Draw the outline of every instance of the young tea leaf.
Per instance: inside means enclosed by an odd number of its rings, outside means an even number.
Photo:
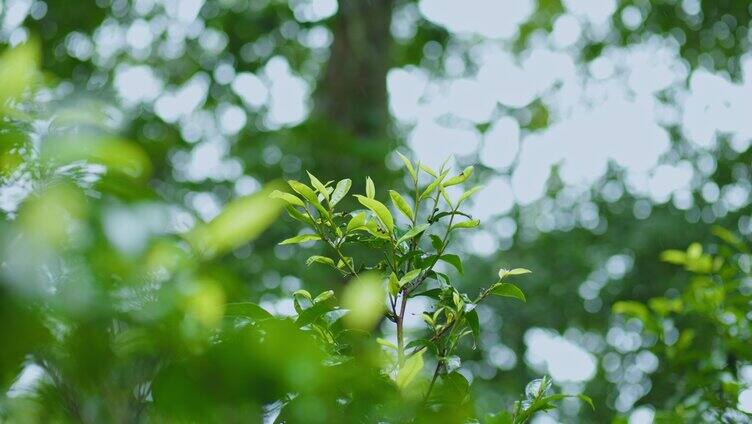
[[[350,189],[352,185],[352,181],[349,179],[343,179],[337,183],[336,187],[331,195],[330,204],[333,208],[337,204],[346,196]]]
[[[373,199],[375,198],[375,186],[373,180],[369,177],[367,177],[366,182],[366,197]]]
[[[417,174],[410,160],[402,154],[400,152],[396,152],[404,164],[408,171],[411,177],[414,182],[417,182]]]
[[[405,199],[397,192],[391,189],[389,192],[393,205],[406,217],[411,221],[415,220],[414,219],[414,214],[413,210],[409,205]]]
[[[285,201],[289,204],[295,206],[304,207],[303,201],[295,195],[277,190],[275,190],[268,196],[271,198],[281,199]]]
[[[460,184],[464,182],[473,174],[474,168],[473,166],[468,166],[458,175],[447,180],[443,183],[443,187],[448,187]]]
[[[389,233],[393,233],[394,229],[394,223],[393,218],[387,207],[382,203],[372,198],[356,195],[356,197],[361,204],[369,209],[374,212],[374,213],[384,226]]]

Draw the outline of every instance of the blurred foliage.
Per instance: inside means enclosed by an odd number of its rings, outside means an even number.
[[[364,19],[389,19],[397,13],[415,17],[414,31],[407,38],[386,34],[375,49],[366,35],[339,54],[307,48],[288,34],[291,27],[307,30],[323,25],[338,40],[350,29],[331,18],[318,23],[296,21],[290,1],[227,0],[206,2],[201,15],[206,28],[219,30],[227,37],[225,49],[217,53],[206,52],[197,38],[190,38],[177,57],[154,55],[134,58],[125,53],[103,60],[77,55],[68,47],[77,36],[94,34],[105,23],[134,21],[129,1],[96,0],[75,8],[67,0],[46,0],[44,13],[24,23],[43,48],[5,49],[0,70],[0,173],[3,183],[23,187],[23,205],[6,211],[0,234],[4,250],[0,291],[2,323],[2,381],[5,388],[17,378],[25,362],[45,369],[49,378],[33,395],[3,400],[2,411],[26,422],[54,421],[78,414],[90,421],[134,420],[143,415],[131,405],[145,399],[147,389],[132,390],[152,378],[135,370],[169,370],[160,387],[196,410],[188,413],[218,421],[264,414],[265,403],[282,399],[302,384],[275,375],[257,376],[268,369],[225,370],[214,358],[235,355],[228,346],[262,362],[261,343],[283,343],[243,337],[273,329],[295,341],[292,347],[276,345],[280,364],[296,369],[295,347],[316,346],[311,337],[288,322],[258,322],[257,308],[241,302],[275,303],[300,287],[299,275],[306,290],[320,294],[348,277],[325,266],[306,267],[306,257],[326,254],[319,246],[296,249],[276,245],[298,225],[286,217],[263,233],[276,211],[263,205],[258,223],[242,212],[247,205],[269,204],[266,195],[234,201],[234,180],[188,181],[180,176],[172,159],[194,147],[178,125],[161,120],[149,105],[111,107],[113,77],[118,64],[137,62],[155,67],[169,89],[181,85],[198,72],[211,74],[219,62],[230,62],[237,70],[258,72],[270,57],[280,55],[314,87],[344,60],[374,60],[383,73],[390,66],[418,65],[442,77],[444,59],[467,40],[419,17],[416,1],[368,2],[394,12],[351,17],[356,26]],[[600,189],[610,182],[624,188],[623,176],[614,171],[588,193],[606,227],[530,233],[525,222],[547,213],[533,206],[512,212],[517,228],[512,248],[487,258],[472,258],[472,245],[466,243],[463,267],[473,271],[456,276],[455,283],[464,292],[477,292],[487,281],[476,276],[492,275],[501,267],[521,263],[537,272],[524,286],[526,295],[535,301],[525,305],[504,304],[503,324],[488,328],[484,332],[513,349],[517,358],[525,358],[524,331],[535,326],[564,332],[572,329],[605,339],[611,327],[623,325],[621,318],[611,318],[611,304],[625,298],[649,306],[650,299],[684,293],[687,276],[656,260],[664,249],[712,240],[705,219],[667,204],[649,206],[648,217],[635,217],[645,201],[626,194],[616,201],[604,199]],[[400,143],[400,131],[388,118],[383,96],[364,96],[352,77],[353,86],[339,87],[343,104],[377,112],[367,134],[354,133],[352,123],[318,110],[327,89],[316,89],[310,118],[289,128],[267,128],[257,112],[249,114],[249,123],[232,141],[228,153],[240,161],[243,173],[261,182],[300,177],[307,168],[324,181],[345,176],[360,182],[369,174],[382,186],[399,190],[407,184],[393,170],[397,158],[389,155]],[[696,2],[700,13],[686,14],[683,1],[622,0],[610,22],[615,31],[606,39],[586,40],[581,60],[586,65],[610,45],[628,46],[655,35],[675,38],[690,68],[710,68],[739,77],[739,58],[749,50],[750,2],[704,0]],[[471,391],[479,412],[497,412],[499,404],[508,404],[538,371],[522,365],[473,381]],[[581,389],[594,397],[598,409],[568,410],[557,418],[574,422],[607,422],[622,413],[615,411],[616,386],[600,360],[598,374]],[[662,366],[645,379],[653,386],[639,403],[673,411],[680,402],[674,381],[682,375],[672,370],[662,352],[655,349]],[[376,376],[381,367],[372,363],[352,365],[350,377],[335,381],[364,395],[357,408],[392,402],[393,387],[381,377],[359,387],[364,368]],[[535,12],[512,43],[522,53],[537,31],[549,31],[566,6],[559,0],[537,0]],[[721,186],[739,179],[750,163],[750,153],[732,154],[723,136],[715,169],[707,178]],[[615,255],[627,255],[633,266],[598,292],[599,306],[578,293],[584,282],[604,274],[604,264]],[[181,234],[198,218],[188,198],[207,192],[236,215],[201,225],[184,238]],[[336,413],[303,395],[284,410],[296,417],[334,417]],[[134,230],[157,210],[185,219],[181,228]],[[234,96],[227,86],[212,81],[205,107],[212,110]],[[552,120],[543,103],[533,102],[528,130],[544,129]],[[733,212],[722,211],[710,219],[734,230],[750,212],[747,207]],[[234,398],[225,407],[212,391],[192,392],[186,381],[213,387],[222,384]],[[639,28],[627,28],[621,18],[623,9],[638,6],[643,18]],[[225,330],[227,313],[238,308],[252,325]],[[682,143],[680,132],[672,130],[675,145],[671,157],[700,157]],[[459,346],[466,363],[487,361],[487,351]],[[155,413],[175,417],[174,403],[154,395]],[[134,350],[125,354],[113,345],[123,332]],[[206,339],[222,333],[230,344],[207,347]],[[26,87],[52,81],[50,88],[35,96]],[[720,384],[709,371],[691,384]],[[182,364],[163,365],[187,351],[193,355]],[[713,209],[695,193],[698,211]],[[495,172],[481,167],[475,171],[481,180]],[[438,55],[425,55],[429,45],[439,44]],[[137,293],[150,299],[143,306],[132,299]],[[351,211],[358,203],[346,198],[342,205]],[[39,61],[54,77],[35,71]],[[692,344],[706,354],[711,344]],[[217,408],[201,409],[209,397]],[[740,364],[751,361],[748,353],[737,358]],[[554,184],[549,197],[555,198],[561,189]],[[74,361],[63,353],[73,352],[81,359]],[[123,233],[141,241],[129,244]],[[62,351],[47,352],[50,346],[60,346]],[[730,400],[733,391],[717,398]],[[265,53],[253,56],[253,46]],[[366,78],[385,78],[374,72]]]
[[[658,407],[656,422],[667,423],[702,422],[745,423],[752,422],[752,414],[741,409],[738,404],[739,394],[749,387],[742,374],[749,371],[749,359],[752,355],[749,341],[752,336],[749,312],[752,290],[750,286],[751,259],[748,245],[732,233],[721,227],[715,227],[714,232],[718,239],[706,253],[700,243],[692,243],[686,251],[668,250],[663,252],[662,260],[682,267],[691,274],[683,289],[668,296],[654,297],[644,303],[632,301],[619,301],[614,304],[612,311],[628,320],[636,320],[655,341],[650,350],[661,360],[661,371],[666,380],[655,382],[661,386],[670,386],[673,395],[667,399],[656,399],[649,395],[643,400]]]

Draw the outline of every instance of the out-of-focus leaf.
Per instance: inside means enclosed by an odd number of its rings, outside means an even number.
[[[269,199],[270,193],[279,183],[273,183],[259,192],[239,198],[229,203],[220,214],[207,224],[199,225],[186,235],[186,238],[191,244],[203,257],[208,258],[221,254],[238,247],[256,238],[275,221],[285,206],[283,201],[276,199]]]
[[[368,273],[360,276],[355,279],[348,282],[342,295],[342,306],[350,311],[344,318],[345,324],[350,328],[365,330],[371,330],[382,317],[385,306],[385,298],[386,294],[382,285],[381,278],[375,273]]]
[[[83,134],[82,135],[59,137],[47,139],[41,146],[41,159],[60,164],[68,164],[76,162],[84,162],[102,165],[106,167],[107,171],[122,174],[135,179],[146,179],[151,175],[152,167],[149,157],[145,151],[134,142],[120,138],[108,136]]]
[[[399,370],[396,377],[396,384],[400,389],[404,389],[418,376],[424,365],[423,356],[423,351],[420,351],[407,359],[404,364]]]
[[[273,315],[257,304],[250,302],[238,302],[234,303],[228,303],[225,307],[225,316],[249,318],[254,321],[258,321],[266,319],[272,319]]]
[[[38,76],[38,68],[40,60],[40,48],[36,42],[27,42],[27,43],[5,50],[0,56],[0,110],[4,109],[8,101],[15,99],[24,93]]]
[[[618,301],[612,306],[612,310],[615,314],[619,314],[636,317],[645,322],[648,318],[649,314],[648,310],[646,306],[638,302],[630,301]]]

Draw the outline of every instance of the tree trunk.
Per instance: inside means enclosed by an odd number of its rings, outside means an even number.
[[[391,38],[390,30],[391,18],[394,0],[340,0],[338,12],[331,26],[334,37],[330,56],[325,73],[319,83],[315,98],[316,104],[314,113],[359,138],[378,138],[386,134],[389,118],[387,104],[386,76],[389,66]]]

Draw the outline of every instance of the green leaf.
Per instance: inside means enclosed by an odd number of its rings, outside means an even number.
[[[314,226],[313,220],[308,216],[297,209],[293,207],[288,205],[286,209],[289,215],[294,219],[304,223],[310,226]]]
[[[452,254],[443,254],[439,259],[452,265],[460,274],[464,273],[461,259],[458,255]]]
[[[349,222],[346,228],[347,233],[362,227],[366,225],[366,215],[364,212],[360,212],[353,217]]]
[[[350,328],[369,331],[376,325],[383,315],[385,304],[384,302],[386,295],[382,286],[382,279],[377,273],[367,273],[361,275],[355,279],[348,282],[342,294],[342,306],[350,311],[344,318],[345,324]]]
[[[435,178],[437,178],[438,175],[436,171],[425,165],[421,164],[419,164],[419,168]]]
[[[429,224],[424,223],[412,228],[405,233],[397,242],[398,244],[411,239],[423,232],[428,228],[429,228]]]
[[[414,219],[414,214],[413,210],[409,205],[405,199],[397,192],[391,189],[389,192],[392,202],[397,209],[412,222]]]
[[[390,293],[394,296],[395,296],[399,293],[400,287],[397,276],[394,272],[392,272],[389,279],[388,284],[388,289]]]
[[[304,204],[302,200],[296,196],[289,193],[283,192],[278,190],[274,190],[268,197],[276,199],[281,199],[285,201],[290,205],[304,207]]]
[[[320,236],[316,234],[302,234],[300,235],[286,239],[279,243],[279,245],[295,244],[302,243],[310,241],[314,241],[321,240]]]
[[[442,292],[442,289],[438,288],[434,288],[434,289],[425,290],[425,291],[417,293],[411,295],[411,297],[417,297],[422,296],[431,298],[436,300],[440,300]]]
[[[313,303],[317,303],[325,301],[333,297],[334,295],[334,291],[332,290],[328,290],[321,293],[313,299]]]
[[[505,297],[509,297],[517,299],[526,302],[525,294],[516,285],[509,283],[498,283],[491,288],[491,294],[498,296]]]
[[[339,181],[331,196],[330,200],[330,204],[332,207],[339,203],[348,193],[352,185],[352,181],[349,179],[344,179]]]
[[[500,279],[503,279],[507,276],[511,276],[522,275],[531,273],[533,272],[529,270],[524,268],[517,268],[510,270],[508,270],[503,268],[501,269],[500,269],[498,274]]]
[[[432,245],[437,252],[441,251],[443,248],[443,240],[439,237],[436,235],[431,234],[430,237]]]
[[[430,184],[426,187],[419,197],[419,201],[430,196],[442,182],[448,173],[448,171],[445,171]]]
[[[393,218],[387,207],[382,203],[372,198],[356,195],[357,198],[360,203],[375,213],[375,214],[384,226],[387,231],[391,234],[394,230],[394,223]]]
[[[309,257],[306,262],[307,267],[313,265],[311,264],[318,263],[328,265],[334,267],[336,267],[334,260],[328,257],[318,255],[314,255],[314,256]]]
[[[453,224],[451,228],[452,230],[457,229],[469,229],[478,227],[480,223],[480,220],[476,219],[472,219],[474,220],[469,220]]]
[[[309,203],[314,204],[319,203],[318,199],[315,193],[311,188],[304,184],[298,181],[294,180],[288,180],[287,182],[293,190],[305,198]]]
[[[398,347],[393,343],[389,341],[382,338],[377,338],[376,340],[378,344],[395,350],[396,352],[398,349]]]
[[[0,109],[4,108],[7,101],[18,98],[25,92],[38,76],[38,68],[40,60],[40,49],[37,43],[33,42],[27,42],[13,48],[7,49],[0,56],[0,95]]]
[[[674,249],[670,249],[662,252],[660,258],[662,261],[677,265],[683,265],[687,262],[687,257],[686,252]]]
[[[617,301],[612,307],[612,311],[616,314],[631,316],[638,318],[643,321],[647,321],[649,316],[649,312],[646,306],[641,303],[633,301]]]
[[[469,393],[470,385],[466,378],[458,372],[453,371],[442,376],[442,385],[437,393],[437,397],[440,397],[443,403],[452,404],[459,404],[463,403]]]
[[[474,168],[473,166],[468,166],[458,175],[447,180],[443,183],[443,187],[448,187],[463,183],[473,174]]]
[[[273,315],[258,305],[250,302],[239,302],[237,303],[228,303],[225,307],[225,315],[232,317],[242,317],[257,321],[273,318]]]
[[[408,171],[411,177],[414,182],[417,182],[417,174],[410,160],[402,154],[400,152],[396,152],[404,164]]]
[[[418,376],[424,365],[423,356],[423,351],[421,351],[408,358],[398,372],[396,378],[396,384],[400,389],[404,389]]]
[[[334,302],[327,302],[326,301],[322,302],[316,303],[312,306],[300,312],[295,322],[299,327],[303,327],[314,322],[318,319],[323,316],[327,313],[335,309]]]
[[[458,207],[466,200],[483,188],[483,186],[482,185],[478,185],[466,191],[462,194],[458,200]]]
[[[375,198],[375,186],[373,181],[370,177],[366,177],[366,197],[371,198],[371,199]]]
[[[284,202],[278,199],[269,199],[269,195],[275,186],[274,182],[267,188],[259,192],[233,200],[209,223],[198,225],[185,236],[189,243],[206,259],[234,249],[256,238],[277,219],[284,207]]]
[[[307,171],[310,181],[313,187],[328,201],[329,199],[329,193],[326,187],[319,179],[309,172]]]
[[[717,237],[728,244],[739,250],[745,252],[749,250],[742,240],[730,231],[722,227],[715,225],[717,226],[713,226],[711,232]]]
[[[403,277],[399,280],[398,284],[400,288],[404,286],[406,284],[412,281],[420,275],[422,271],[421,269],[415,269],[410,271],[403,275]]]

